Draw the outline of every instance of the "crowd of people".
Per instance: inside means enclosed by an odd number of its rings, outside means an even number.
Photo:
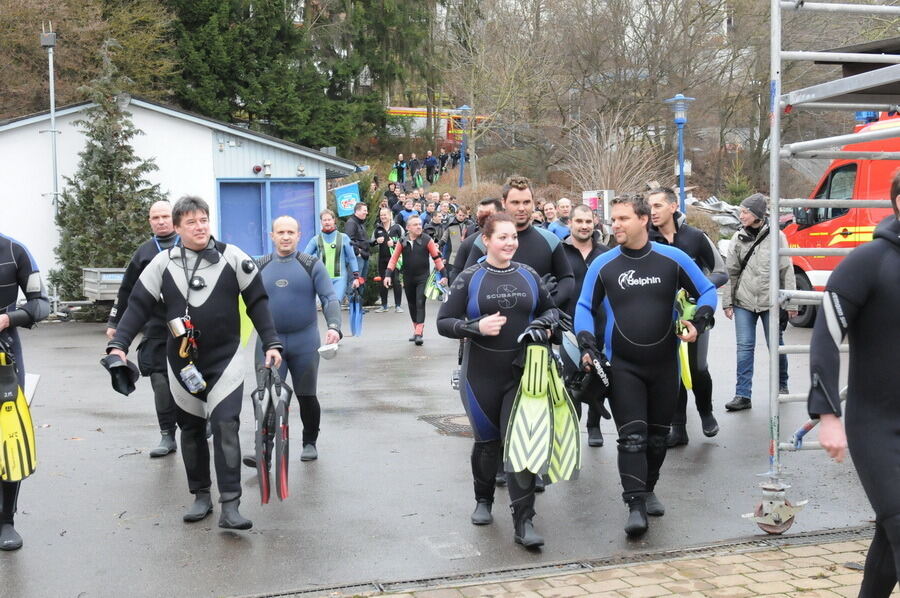
[[[738,365],[735,397],[725,407],[735,412],[750,408],[755,323],[760,319],[768,336],[767,239],[776,232],[768,230],[766,198],[754,194],[741,202],[741,223],[724,260],[707,235],[687,224],[671,188],[619,196],[611,202],[610,235],[590,207],[562,199],[537,206],[529,180],[515,175],[506,181],[501,197],[479,201],[474,218],[448,194],[405,192],[397,182],[388,185],[373,234],[367,234],[367,206],[360,202],[341,233],[330,210],[320,213],[321,231],[299,252],[300,227],[295,219],[281,215],[271,223],[272,254],[255,258],[210,236],[209,206],[199,197],[182,197],[174,206],[158,201],[149,211],[152,238],[135,250],[108,323],[107,366],[117,391],[131,392],[138,371],[151,379],[161,438],[150,457],[163,457],[180,448],[193,503],[182,516],[186,523],[201,521],[213,512],[210,456],[215,470],[222,529],[249,529],[253,524],[239,512],[241,492],[239,421],[243,397],[241,311],[245,311],[258,335],[254,357],[259,371],[270,367],[292,381],[303,425],[301,461],[316,460],[321,412],[316,393],[321,340],[317,322],[319,305],[326,324],[325,346],[334,346],[342,337],[340,302],[347,289],[364,283],[371,251],[377,251],[377,279],[382,287],[380,311],[386,311],[391,290],[399,312],[402,285],[413,326],[412,343],[423,345],[426,286],[432,276],[444,297],[436,317],[439,334],[460,340],[460,395],[475,436],[471,464],[475,503],[471,523],[490,525],[496,486],[508,486],[515,542],[532,549],[545,543],[535,528],[536,496],[546,483],[540,473],[507,469],[501,456],[522,372],[523,343],[551,343],[559,353],[569,392],[580,414],[587,404],[588,445],[603,446],[598,423],[608,405],[616,426],[620,483],[628,514],[623,530],[632,538],[646,533],[651,518],[666,514],[656,486],[669,448],[686,444],[687,389],[679,362],[679,343],[688,343],[687,364],[704,435],[715,436],[720,427],[712,412],[712,380],[707,364],[708,337],[721,287],[725,317],[735,320]],[[878,334],[880,329],[899,330],[897,277],[900,240],[900,174],[892,186],[893,214],[878,226],[874,242],[857,250],[833,273],[812,341],[810,416],[822,419],[822,445],[834,458],[842,458],[848,437],[864,487],[879,517],[863,583],[872,596],[888,596],[900,570],[900,526],[896,507],[897,453],[889,451],[897,432],[895,373],[871,367],[881,356],[896,354],[899,334]],[[0,250],[11,258],[0,266],[6,308],[0,315],[1,352],[14,360],[19,386],[23,385],[23,358],[16,328],[31,326],[48,315],[48,303],[36,265],[22,244],[0,235]],[[14,523],[20,482],[3,478],[0,550],[16,550],[23,545]],[[838,388],[839,346],[849,334],[851,351],[848,435],[844,437]],[[781,287],[794,286],[790,261],[779,264]],[[694,302],[690,315],[673,309],[682,291]],[[141,332],[137,368],[127,360],[127,350]],[[446,162],[428,155],[423,167],[439,169]],[[786,358],[782,355],[781,390],[787,392]],[[27,301],[17,307],[15,294],[21,290]]]

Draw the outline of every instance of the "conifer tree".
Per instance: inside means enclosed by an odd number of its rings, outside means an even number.
[[[153,161],[136,156],[130,141],[142,132],[134,126],[129,115],[118,103],[122,97],[120,83],[109,54],[111,44],[107,41],[102,50],[103,66],[102,75],[85,90],[95,105],[86,112],[85,118],[76,122],[86,134],[86,145],[80,153],[79,167],[73,177],[65,177],[66,185],[59,200],[56,222],[60,232],[60,241],[55,250],[61,268],[50,272],[50,280],[61,299],[76,299],[82,297],[82,267],[124,267],[137,247],[148,235],[147,212],[152,203],[165,198],[158,185],[149,183],[144,177],[157,168]]]

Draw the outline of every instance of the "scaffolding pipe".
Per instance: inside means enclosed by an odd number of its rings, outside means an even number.
[[[830,3],[806,2],[799,0],[782,0],[780,3],[780,8],[797,12],[801,11],[818,12],[860,14],[868,16],[876,16],[895,15],[900,16],[900,7],[868,4]],[[773,4],[773,15],[776,8]]]
[[[779,223],[780,171],[781,121],[781,50],[782,18],[780,0],[770,0],[771,21],[770,28],[770,69],[771,75],[769,95],[769,121],[770,127],[769,148],[770,191],[771,203],[769,211],[770,272],[769,281],[770,308],[768,312],[769,323],[768,328],[772,332],[780,330],[780,314],[778,309],[773,308],[778,305],[778,294],[780,287],[779,248],[781,237]],[[779,366],[778,351],[780,334],[769,334],[769,416],[770,442],[773,447],[770,456],[770,477],[773,483],[779,483],[781,474],[780,452],[777,448],[780,436],[779,421]]]
[[[813,248],[785,248],[780,250],[780,256],[796,256],[819,257],[824,257],[847,256],[854,248]]]
[[[808,102],[793,106],[794,109],[854,111],[871,111],[900,112],[900,104],[878,103],[863,103],[855,104],[851,103],[829,102]]]
[[[820,159],[843,160],[863,159],[866,160],[900,160],[900,152],[866,151],[821,150],[816,150],[795,152],[785,149],[780,152],[783,158],[805,159]]]
[[[814,51],[781,51],[782,60],[843,62],[864,63],[889,64],[900,64],[900,55],[886,54],[848,53]]]
[[[821,149],[830,149],[845,145],[900,137],[900,127],[888,127],[888,128],[865,132],[841,135],[805,141],[784,145],[780,150],[794,153],[810,150]],[[778,152],[773,152],[776,158],[780,157]]]

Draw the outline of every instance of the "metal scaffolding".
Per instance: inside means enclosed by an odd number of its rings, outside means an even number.
[[[768,480],[761,484],[763,497],[753,513],[745,515],[767,533],[781,534],[791,526],[797,513],[807,501],[792,504],[784,494],[789,487],[783,480],[782,451],[810,450],[820,448],[818,442],[803,442],[803,437],[816,426],[817,421],[809,420],[795,432],[789,441],[781,441],[780,408],[782,404],[806,402],[806,394],[779,394],[779,355],[808,353],[809,345],[779,346],[779,307],[821,303],[823,293],[812,291],[789,291],[780,289],[779,263],[781,256],[841,256],[850,253],[851,249],[821,248],[780,248],[779,217],[781,207],[809,208],[825,206],[839,208],[890,207],[889,200],[817,200],[780,198],[780,161],[784,158],[840,158],[878,160],[897,160],[900,156],[895,152],[852,152],[833,150],[835,146],[900,136],[898,129],[837,136],[781,145],[781,115],[797,108],[816,110],[896,110],[900,101],[892,86],[900,81],[900,54],[852,51],[818,52],[786,51],[782,49],[782,12],[900,16],[900,7],[875,4],[858,4],[770,0],[771,33],[770,134],[769,142],[770,156],[770,246],[769,373],[769,471],[763,474]],[[784,60],[811,60],[829,64],[872,64],[870,69],[835,80],[782,94],[781,70]]]

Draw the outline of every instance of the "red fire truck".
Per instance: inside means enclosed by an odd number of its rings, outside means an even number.
[[[871,240],[876,224],[893,212],[888,208],[794,208],[794,221],[784,228],[789,246],[803,248],[852,248]],[[811,195],[810,199],[841,199],[880,200],[889,199],[891,179],[900,167],[900,160],[842,159],[832,161]],[[793,261],[798,290],[823,290],[829,275],[843,257],[821,256],[794,256]],[[848,145],[841,149],[850,151],[900,152],[900,116],[881,113],[876,121],[856,126],[855,132],[866,132],[892,128],[897,128],[897,137]],[[815,308],[805,307],[792,322],[795,326],[808,327],[814,323]]]

